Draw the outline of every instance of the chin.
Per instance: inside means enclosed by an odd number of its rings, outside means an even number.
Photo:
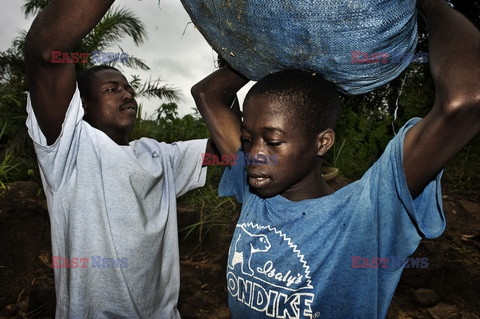
[[[276,192],[273,190],[261,188],[254,188],[250,186],[251,192],[262,198],[270,198],[275,196],[279,194],[280,193]]]
[[[123,126],[124,129],[127,133],[133,130],[135,126],[135,121],[132,122],[127,124]]]

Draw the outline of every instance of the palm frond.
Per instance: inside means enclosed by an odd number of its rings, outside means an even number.
[[[23,6],[22,7],[23,10],[25,14],[26,19],[30,16],[36,16],[38,12],[45,8],[50,2],[52,0],[27,0]]]
[[[147,33],[144,25],[132,11],[123,7],[119,8],[111,7],[102,19],[92,31],[82,40],[83,46],[90,50],[88,52],[95,50],[102,50],[113,44],[120,42],[120,39],[126,36],[131,37],[136,45],[143,43],[147,37]]]
[[[144,60],[141,59],[129,54],[125,52],[121,46],[118,46],[120,51],[116,53],[116,54],[107,64],[115,67],[117,64],[121,64],[120,68],[121,70],[121,66],[123,66],[134,69],[139,69],[147,71],[151,69],[145,64]]]
[[[159,79],[152,81],[150,78],[148,81],[141,84],[138,81],[132,82],[138,86],[136,87],[130,82],[135,89],[137,97],[138,96],[150,98],[156,98],[163,99],[174,102],[179,100],[179,94],[178,90],[169,86],[165,84],[160,83],[164,82]]]
[[[142,85],[142,82],[139,75],[132,75],[132,79],[129,82],[132,87],[135,91],[135,92],[139,91]]]
[[[119,62],[123,64],[126,67],[134,69],[139,69],[147,71],[151,69],[144,63],[144,60],[143,60],[131,55],[130,54],[124,62],[120,61],[117,61],[114,65]]]

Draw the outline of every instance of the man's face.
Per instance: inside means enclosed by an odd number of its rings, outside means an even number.
[[[91,86],[92,91],[88,99],[84,99],[84,105],[87,116],[91,125],[104,132],[112,138],[124,135],[134,127],[138,106],[134,96],[134,91],[124,76],[119,72],[115,70],[107,70],[99,71],[93,75]]]
[[[268,159],[275,158],[277,163],[267,160],[267,165],[259,163],[252,165],[247,165],[248,182],[257,194],[263,197],[271,197],[279,194],[290,200],[294,200],[308,191],[308,187],[314,187],[314,169],[317,165],[321,165],[321,160],[317,154],[317,149],[315,138],[307,136],[306,129],[293,120],[294,114],[287,108],[287,112],[278,112],[285,107],[278,107],[280,102],[269,99],[264,96],[253,96],[246,100],[244,106],[244,121],[241,131],[241,138],[244,152],[256,158],[264,158]]]

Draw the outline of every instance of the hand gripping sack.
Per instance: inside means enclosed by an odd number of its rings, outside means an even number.
[[[193,22],[216,52],[226,60],[232,67],[245,76],[253,80],[258,80],[269,73],[286,69],[300,69],[319,73],[349,94],[361,94],[372,90],[385,84],[399,75],[408,65],[415,49],[417,39],[416,0],[181,0]],[[407,56],[392,62],[391,56]]]

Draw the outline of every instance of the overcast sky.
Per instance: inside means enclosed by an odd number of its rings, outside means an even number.
[[[159,77],[167,84],[178,89],[182,95],[179,104],[180,115],[191,113],[194,103],[190,95],[190,87],[214,70],[214,60],[216,55],[195,27],[190,23],[190,19],[179,0],[147,0],[116,0],[113,6],[123,6],[131,9],[146,26],[148,38],[140,47],[136,47],[131,40],[125,40],[119,44],[127,54],[133,55],[144,60],[152,70],[148,71],[134,70],[123,68],[124,72],[130,80],[130,74],[138,74],[145,80],[149,78],[155,79]],[[0,51],[4,51],[10,47],[13,39],[18,35],[18,30],[28,30],[33,20],[33,16],[25,19],[21,7],[25,1],[1,0],[2,8],[0,12]],[[158,100],[141,100],[145,110],[150,114],[162,103]],[[119,52],[118,47],[113,47],[105,52]],[[249,85],[239,94],[242,99]]]

